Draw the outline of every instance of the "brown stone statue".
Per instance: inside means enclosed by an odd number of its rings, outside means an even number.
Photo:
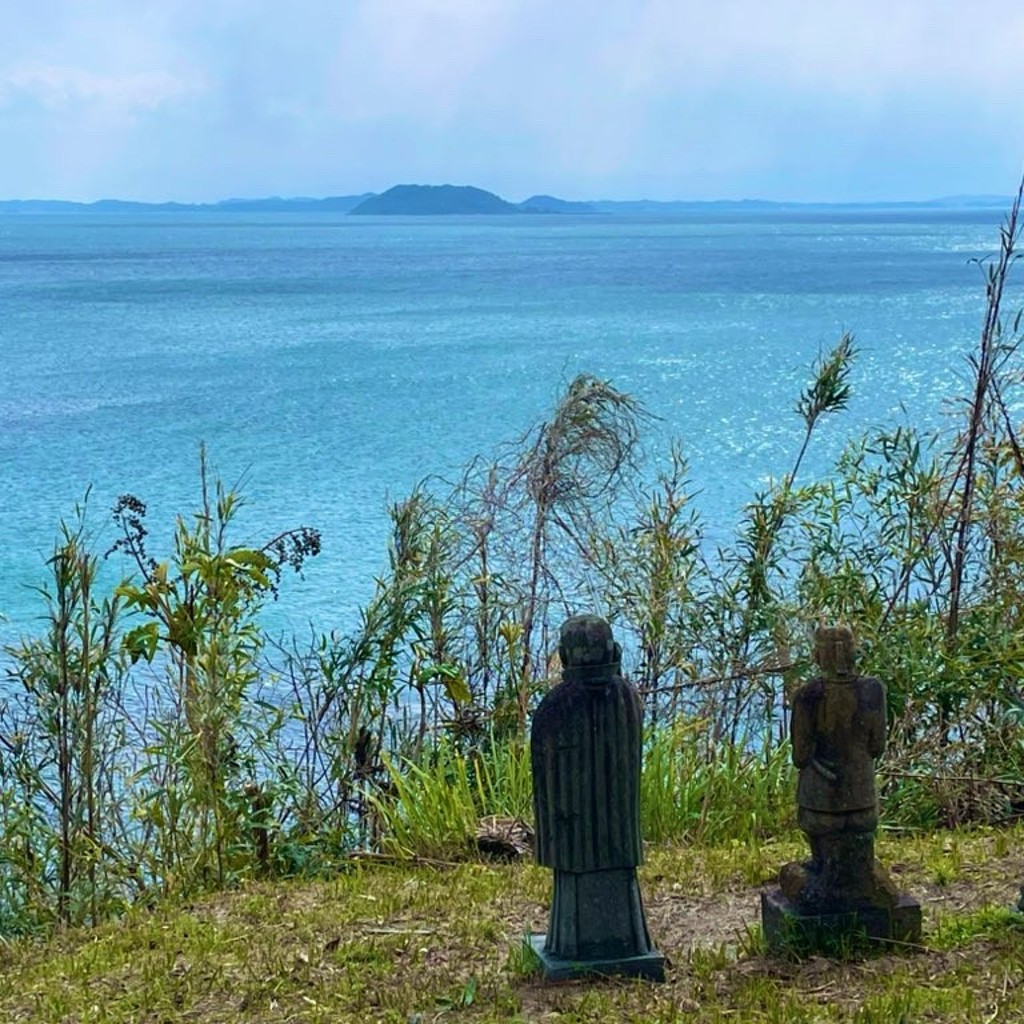
[[[884,751],[886,728],[886,689],[878,679],[856,675],[853,669],[854,649],[852,631],[843,626],[819,628],[815,635],[815,658],[823,674],[803,686],[794,697],[791,720],[792,758],[799,771],[797,794],[798,825],[808,837],[812,856],[803,877],[790,880],[791,889],[783,878],[783,892],[800,901],[833,904],[840,900],[854,902],[896,898],[884,884],[878,892],[875,885],[874,834],[879,820],[873,761]]]
[[[779,914],[833,931],[841,925],[862,930],[877,938],[916,941],[920,935],[920,908],[901,895],[874,855],[874,835],[879,820],[873,761],[883,753],[886,731],[886,695],[884,685],[876,678],[857,675],[854,670],[854,639],[848,626],[820,627],[815,634],[815,658],[822,674],[799,688],[793,700],[791,719],[792,756],[799,773],[797,793],[797,823],[810,841],[811,859],[803,864],[786,864],[780,873],[780,893],[765,895],[761,904],[768,943],[779,938]]]
[[[620,675],[621,652],[606,621],[594,615],[571,617],[562,627],[560,641],[562,681],[545,696],[532,719],[531,740],[537,862],[554,870],[554,893],[547,936],[533,936],[530,941],[549,980],[589,973],[637,975],[662,980],[664,959],[650,944],[636,873],[642,857],[639,823],[639,802],[643,709],[636,691]]]

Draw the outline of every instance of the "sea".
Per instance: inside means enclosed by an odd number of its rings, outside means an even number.
[[[998,246],[999,211],[863,211],[714,213],[673,216],[354,217],[337,214],[0,215],[0,645],[40,632],[45,608],[39,592],[61,520],[72,521],[84,503],[86,530],[100,555],[118,538],[109,510],[127,492],[147,502],[152,554],[169,552],[176,515],[191,516],[199,504],[199,451],[204,444],[212,472],[245,495],[234,535],[239,543],[260,543],[283,529],[308,524],[321,530],[324,549],[299,578],[286,578],[264,621],[277,636],[351,628],[387,563],[388,507],[425,478],[455,479],[470,460],[520,436],[546,415],[574,375],[590,373],[637,397],[652,416],[644,426],[645,472],[657,473],[674,438],[683,447],[709,545],[728,544],[744,503],[791,467],[804,431],[794,407],[815,358],[851,331],[858,349],[849,407],[821,424],[801,474],[824,474],[848,440],[867,430],[906,424],[954,430],[986,303],[984,262]],[[103,565],[109,580],[128,568],[114,556]]]

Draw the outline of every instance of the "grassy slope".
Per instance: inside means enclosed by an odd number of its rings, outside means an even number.
[[[532,865],[463,864],[449,869],[360,863],[331,881],[255,884],[192,904],[141,911],[94,931],[69,932],[47,942],[19,941],[0,947],[0,1020],[53,1022],[274,1021],[342,1022],[525,1021],[855,1021],[859,1022],[1024,1020],[1024,929],[1007,910],[1024,875],[1023,830],[883,839],[878,852],[900,882],[925,904],[926,947],[842,962],[818,957],[800,962],[764,957],[757,928],[758,894],[782,862],[803,852],[799,840],[711,849],[667,848],[652,850],[642,875],[652,934],[671,964],[666,985],[612,982],[544,986],[531,976],[517,946],[524,932],[544,928],[550,876]]]

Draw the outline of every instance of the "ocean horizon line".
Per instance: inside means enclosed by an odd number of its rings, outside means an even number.
[[[569,200],[545,194],[536,194],[518,202],[507,201],[518,213],[569,214],[575,213],[620,214],[708,212],[777,212],[904,211],[995,210],[1007,208],[1012,201],[1012,195],[970,194],[965,193],[924,199],[886,199],[846,201],[784,200],[753,198],[731,199],[597,199]],[[151,200],[125,199],[112,197],[89,200],[57,198],[0,198],[0,213],[87,213],[202,212],[225,213],[278,212],[321,212],[348,213],[367,200],[386,193],[367,191],[345,195],[232,197],[209,201]],[[477,190],[474,186],[426,186],[415,186],[425,191],[446,188]]]

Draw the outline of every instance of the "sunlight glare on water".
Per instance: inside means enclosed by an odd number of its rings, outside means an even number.
[[[386,562],[386,507],[429,473],[453,477],[473,457],[519,435],[549,409],[563,385],[580,371],[598,375],[640,398],[654,416],[647,438],[653,468],[672,437],[681,438],[710,537],[726,541],[744,501],[791,465],[803,428],[793,408],[813,358],[850,329],[860,348],[849,411],[824,424],[806,464],[808,475],[825,469],[847,439],[871,425],[938,424],[950,395],[962,392],[963,359],[975,342],[983,314],[984,278],[970,261],[993,250],[999,216],[989,212],[664,218],[546,217],[381,219],[294,215],[9,216],[0,221],[0,342],[6,363],[0,391],[3,514],[0,527],[0,642],[32,631],[41,608],[35,595],[57,527],[91,486],[90,517],[101,551],[115,539],[108,509],[126,490],[149,502],[154,551],[168,549],[175,514],[195,509],[199,442],[227,483],[246,481],[238,541],[254,541],[300,523],[322,529],[325,550],[300,581],[289,580],[266,621],[275,630],[349,626]]]

